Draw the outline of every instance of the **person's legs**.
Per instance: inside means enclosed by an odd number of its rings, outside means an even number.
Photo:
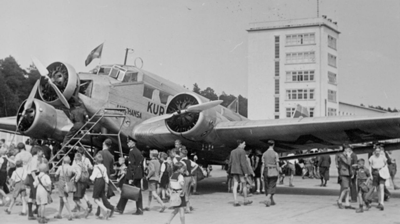
[[[179,209],[180,215],[181,224],[185,224],[185,212],[183,207],[182,207]]]
[[[137,210],[136,212],[137,214],[141,214],[143,211],[143,207],[142,203],[143,205],[142,198],[142,194],[140,191],[139,196],[139,197],[137,201],[136,202],[136,206]],[[136,179],[133,181],[133,185],[139,188],[141,187],[141,179]]]
[[[167,224],[170,224],[173,219],[180,210],[182,208],[174,208],[174,209],[171,214],[171,215],[168,220]]]
[[[64,197],[62,197],[62,199],[64,203],[64,205],[66,209],[69,214],[70,217],[72,217],[72,213],[69,205],[68,198],[68,197],[64,195]]]
[[[148,205],[144,210],[148,211],[150,207],[152,199],[152,191],[149,190],[148,201]]]
[[[378,188],[379,202],[383,207],[384,204],[384,184],[380,183]]]
[[[256,192],[259,193],[260,193],[261,186],[260,185],[261,182],[259,177],[257,177],[256,180],[256,186],[257,184]]]
[[[246,182],[242,182],[241,185],[242,183],[244,201],[246,204],[247,200],[247,186]]]
[[[359,207],[356,211],[356,213],[362,213],[363,211],[363,205],[364,205],[363,201],[362,192],[360,188],[358,194],[358,199]]]
[[[293,184],[293,180],[294,178],[293,171],[289,177],[289,186],[291,187],[295,186]]]
[[[233,176],[233,190],[232,188],[234,200],[234,204],[238,204],[237,197],[237,191],[239,183],[237,179],[239,179],[235,176],[237,175]]]

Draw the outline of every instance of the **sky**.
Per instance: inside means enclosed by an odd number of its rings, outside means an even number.
[[[247,67],[248,29],[249,23],[301,18],[317,17],[317,0],[226,0],[222,1],[178,0],[154,0],[150,1],[126,0],[113,1],[99,0],[94,1],[14,0],[10,1],[0,0],[0,59],[12,55],[23,68],[29,67],[32,57],[39,58],[45,66],[55,61],[61,61],[71,64],[78,71],[89,71],[101,62],[97,58],[86,68],[84,62],[87,56],[95,47],[104,42],[101,64],[123,63],[126,48],[135,49],[128,56],[128,64],[134,64],[135,58],[140,57],[144,61],[143,69],[190,88],[196,83],[202,88],[211,87],[219,94],[223,91],[229,94],[247,96]],[[325,15],[337,22],[341,33],[338,41],[339,75],[339,101],[350,103],[400,108],[399,90],[400,78],[400,0],[375,1],[371,0],[319,0],[319,15]]]

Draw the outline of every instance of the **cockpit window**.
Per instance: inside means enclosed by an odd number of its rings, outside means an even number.
[[[119,69],[115,68],[112,68],[109,75],[111,77],[117,79],[118,77],[119,71],[120,73]]]
[[[123,78],[122,82],[137,82],[138,74],[138,72],[127,71],[125,74],[124,78]]]

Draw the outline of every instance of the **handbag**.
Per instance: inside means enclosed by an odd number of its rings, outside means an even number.
[[[170,206],[172,206],[177,207],[175,206],[180,206],[182,202],[181,199],[181,191],[176,191],[172,190],[170,198]]]
[[[141,193],[141,189],[135,186],[132,186],[128,184],[123,184],[121,191],[121,198],[129,199],[132,200],[137,201],[139,198]]]
[[[388,168],[386,164],[385,166],[380,169],[379,170],[379,176],[384,179],[389,179],[390,177],[389,169]]]

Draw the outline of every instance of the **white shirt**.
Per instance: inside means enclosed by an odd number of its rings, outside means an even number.
[[[38,166],[40,165],[39,159],[40,158],[36,155],[32,157],[28,165],[28,172],[30,173],[34,172],[38,170]]]
[[[293,159],[291,160],[287,160],[287,162],[293,165],[296,163],[298,163],[298,159]],[[293,155],[295,154],[291,153],[286,156],[290,157],[288,156],[295,156]]]
[[[109,179],[107,175],[107,171],[106,167],[102,164],[97,164],[96,166],[95,164],[91,177],[90,175],[90,180],[94,181],[97,178],[104,178],[106,183],[110,182],[109,181]]]
[[[383,155],[379,155],[381,156],[377,157],[374,155],[372,155],[369,159],[370,167],[374,169],[379,169],[385,166],[387,160],[385,156]]]
[[[24,181],[26,179],[27,173],[26,169],[23,168],[23,167],[19,167],[12,173],[11,180],[12,180],[16,183],[21,182],[19,181]]]
[[[166,167],[165,162],[164,160],[161,164],[160,171],[160,173],[162,173],[166,171]]]
[[[51,181],[50,177],[46,174],[42,172],[40,172],[38,176],[37,175],[36,179],[34,183],[34,186],[37,187],[40,185],[40,187],[47,187],[51,186]],[[38,179],[40,178],[40,183],[41,181],[42,185],[40,184]]]
[[[23,167],[26,169],[32,158],[32,154],[24,150],[21,150],[15,157],[15,162],[19,160],[21,160],[23,164]]]
[[[184,184],[184,179],[183,175],[180,174],[178,177],[178,180],[177,181],[173,179],[170,179],[170,187],[173,189],[178,190],[183,188]]]

